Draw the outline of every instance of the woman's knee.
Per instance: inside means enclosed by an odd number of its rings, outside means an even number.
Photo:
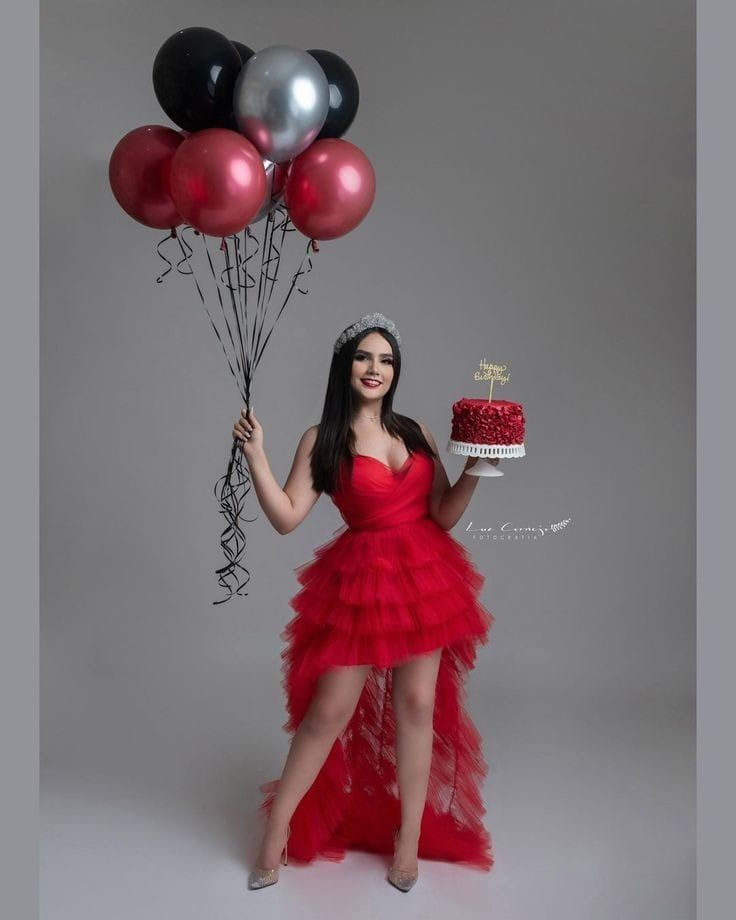
[[[435,697],[435,687],[415,686],[395,691],[393,695],[393,703],[397,718],[408,720],[411,724],[423,726],[432,722],[434,713]]]
[[[333,694],[323,693],[317,693],[311,702],[304,719],[308,729],[315,733],[324,734],[336,734],[340,732],[350,719],[354,708]]]

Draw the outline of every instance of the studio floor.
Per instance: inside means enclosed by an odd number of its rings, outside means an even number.
[[[353,920],[401,917],[526,920],[691,920],[695,917],[695,776],[693,712],[688,705],[640,700],[592,704],[508,700],[471,707],[483,736],[489,767],[485,796],[496,862],[489,873],[450,864],[420,860],[420,881],[405,895],[386,882],[387,860],[373,854],[351,852],[342,863],[321,862],[283,867],[277,886],[248,892],[245,879],[260,839],[257,784],[270,776],[286,753],[286,735],[270,721],[222,705],[219,719],[212,718],[211,699],[189,700],[185,727],[180,706],[172,713],[130,706],[119,687],[106,699],[87,699],[75,716],[85,728],[85,744],[64,744],[62,736],[50,739],[42,768],[41,916],[46,920],[144,920],[216,918],[349,917]],[[251,736],[234,743],[232,724],[247,719]]]

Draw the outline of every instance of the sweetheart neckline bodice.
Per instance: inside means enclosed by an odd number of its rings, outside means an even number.
[[[356,458],[360,458],[372,460],[378,463],[390,471],[392,474],[397,475],[403,471],[406,466],[413,457],[413,454],[410,453],[402,465],[398,469],[394,469],[388,464],[378,458],[372,456],[359,453],[356,453],[352,455],[354,459]]]

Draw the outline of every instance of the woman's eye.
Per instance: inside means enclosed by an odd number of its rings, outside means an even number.
[[[362,355],[358,355],[360,356],[356,356],[355,360],[360,361],[364,361],[368,359],[368,356]],[[393,359],[383,359],[382,363],[390,365],[393,365]]]

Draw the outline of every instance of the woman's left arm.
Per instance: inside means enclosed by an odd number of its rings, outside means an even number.
[[[430,516],[441,527],[446,530],[451,530],[464,513],[477,484],[479,477],[466,475],[466,471],[472,467],[477,461],[477,457],[467,457],[462,473],[455,484],[451,486],[442,462],[439,458],[439,451],[431,433],[423,423],[419,422],[420,427],[426,439],[438,456],[435,460],[435,475],[429,500]]]

